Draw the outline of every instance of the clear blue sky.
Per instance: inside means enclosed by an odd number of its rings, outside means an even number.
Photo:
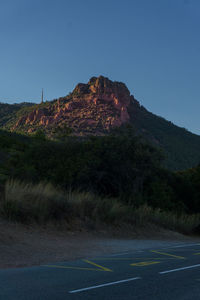
[[[68,94],[78,82],[87,82],[91,76],[104,75],[113,80],[125,82],[131,92],[147,109],[172,121],[178,125],[200,134],[200,81],[200,0],[194,0],[37,0],[0,0],[0,101],[11,103],[25,101],[39,102],[42,86],[45,92],[45,99],[49,100]]]

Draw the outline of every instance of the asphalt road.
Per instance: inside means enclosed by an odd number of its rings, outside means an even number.
[[[83,300],[98,299],[100,300],[123,299],[127,300],[132,299],[152,300],[157,299],[165,300],[170,299],[182,300],[187,299],[195,300],[200,298],[200,243],[180,243],[179,245],[160,248],[154,248],[126,253],[121,253],[69,262],[58,263],[35,267],[28,268],[0,270],[0,300],[50,300],[79,299]]]

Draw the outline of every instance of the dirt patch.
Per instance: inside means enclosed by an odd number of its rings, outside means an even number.
[[[76,230],[72,231],[64,227],[60,228],[50,225],[45,227],[33,226],[26,226],[19,224],[9,223],[2,220],[0,222],[0,268],[21,267],[28,266],[39,265],[61,261],[71,260],[98,255],[142,249],[153,247],[160,247],[164,245],[169,245],[169,243],[177,243],[189,241],[194,241],[194,239],[187,237],[175,232],[164,230],[159,228],[137,229],[137,230],[126,226],[119,228],[102,228],[98,230],[88,230],[84,229],[81,231]]]

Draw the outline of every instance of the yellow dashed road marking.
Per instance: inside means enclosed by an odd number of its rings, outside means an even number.
[[[79,270],[96,271],[101,271],[112,272],[112,270],[105,267],[97,264],[91,261],[87,260],[81,260],[87,263],[96,267],[98,268],[79,267],[74,266],[70,266],[54,265],[45,265],[45,267],[53,268],[70,269],[75,270]]]
[[[104,270],[92,268],[77,267],[67,266],[52,265],[45,265],[45,267],[54,268],[68,269],[81,270],[97,271],[102,271]]]
[[[145,262],[141,262],[129,264],[132,266],[146,266],[161,263],[158,261],[147,261]]]
[[[84,259],[83,261],[87,263],[95,266],[99,268],[104,271],[111,272],[113,271],[110,269],[95,263],[91,261],[87,260]]]
[[[173,257],[179,259],[185,259],[185,257],[175,255],[163,252],[160,252],[155,250],[151,250],[151,252],[163,255]]]

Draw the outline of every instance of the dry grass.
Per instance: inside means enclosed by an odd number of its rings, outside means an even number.
[[[194,229],[198,227],[200,223],[200,214],[196,214],[190,215],[182,213],[183,214],[178,214],[171,212],[162,211],[161,209],[154,209],[146,205],[145,205],[133,211],[133,218],[137,225],[138,226],[145,226],[145,224],[152,223],[160,226],[164,228],[185,233],[191,233]]]
[[[170,212],[163,211],[159,209],[153,209],[145,205],[136,209],[130,206],[124,205],[117,199],[103,199],[96,196],[91,193],[87,193],[74,191],[70,191],[64,192],[56,188],[50,184],[40,183],[35,185],[12,180],[6,183],[4,199],[1,200],[0,205],[0,215],[9,220],[25,223],[37,222],[38,223],[67,221],[69,224],[73,220],[81,220],[82,224],[89,222],[95,227],[95,224],[100,223],[118,225],[126,223],[136,227],[148,227],[148,224],[155,224],[164,228],[186,233],[192,232],[200,223],[200,215],[188,215],[184,214],[180,215]]]
[[[78,218],[84,221],[90,219],[95,222],[97,221],[112,222],[125,216],[126,207],[122,206],[116,199],[102,199],[90,193],[71,191],[63,192],[56,188],[50,184],[41,183],[37,184],[25,183],[14,180],[6,182],[4,199],[1,200],[0,211],[1,215],[7,219],[14,220],[24,223],[35,221],[41,223],[48,221],[63,220],[70,222],[71,219]]]
[[[10,220],[16,220],[22,222],[29,222],[33,220],[40,222],[44,222],[50,219],[59,219],[61,215],[65,214],[67,210],[67,204],[64,193],[60,191],[54,187],[50,184],[46,184],[40,183],[36,185],[21,182],[12,180],[6,183],[5,188],[5,193],[4,198],[1,202],[1,214]]]

